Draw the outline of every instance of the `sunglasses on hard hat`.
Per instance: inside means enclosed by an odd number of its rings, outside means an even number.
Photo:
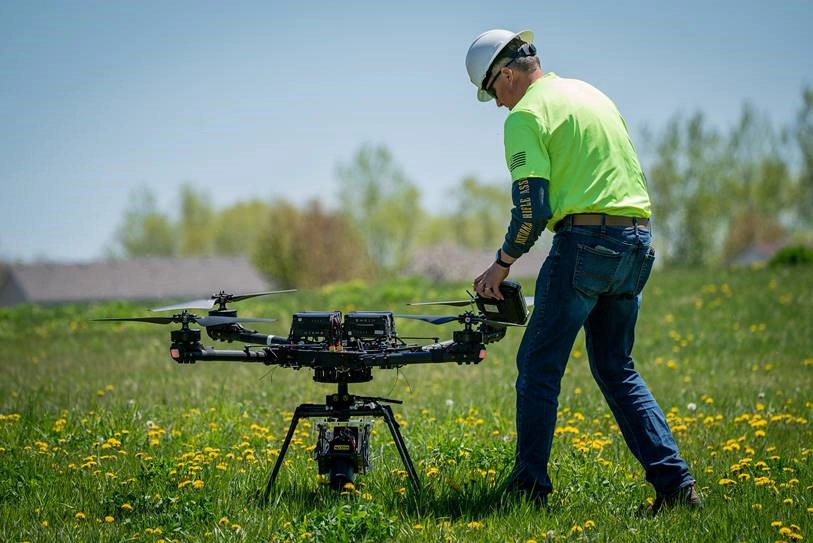
[[[496,99],[496,92],[493,87],[502,72],[501,73],[502,68],[508,67],[519,58],[522,58],[536,55],[536,47],[532,44],[524,43],[512,54],[511,54],[509,62],[502,66],[500,68],[491,78],[489,82],[484,81],[482,87],[491,97]]]

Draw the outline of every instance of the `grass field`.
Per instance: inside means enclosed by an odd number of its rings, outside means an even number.
[[[269,505],[263,509],[254,496],[265,484],[296,404],[321,401],[333,386],[312,383],[311,372],[218,362],[179,366],[168,358],[168,328],[142,324],[88,323],[90,317],[143,315],[143,304],[14,308],[0,313],[0,541],[530,541],[792,541],[813,539],[813,268],[714,271],[656,271],[645,293],[635,350],[636,364],[664,409],[706,501],[699,511],[673,510],[652,518],[638,512],[654,494],[624,443],[589,372],[581,336],[576,342],[563,384],[551,469],[556,490],[546,511],[497,490],[514,454],[514,355],[522,332],[513,329],[479,366],[436,365],[377,372],[373,383],[351,387],[351,392],[400,398],[406,403],[394,407],[425,490],[413,494],[385,427],[378,423],[372,442],[374,470],[358,478],[355,489],[339,495],[320,483],[310,451],[315,441],[312,425],[301,423]],[[400,309],[403,302],[461,296],[465,285],[436,285],[406,280],[378,285],[351,284],[242,303],[241,316],[271,316],[281,320],[262,329],[285,336],[293,310]],[[435,335],[438,329],[419,322],[398,323],[403,335]]]

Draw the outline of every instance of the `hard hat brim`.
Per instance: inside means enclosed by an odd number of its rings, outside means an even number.
[[[490,69],[495,60],[506,46],[512,41],[518,37],[525,43],[533,43],[534,37],[533,31],[529,30],[525,30],[515,34],[500,47],[492,56],[488,65]],[[488,102],[494,99],[491,95],[487,93],[484,89],[478,88],[477,93],[477,97],[480,102]]]

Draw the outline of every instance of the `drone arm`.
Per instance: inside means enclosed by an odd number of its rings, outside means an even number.
[[[394,367],[415,364],[442,363],[455,362],[459,364],[476,364],[482,361],[486,355],[485,347],[481,344],[464,344],[449,341],[441,343],[428,345],[419,350],[409,350],[386,353],[374,353],[362,356],[361,360],[365,365],[383,367],[381,368]]]
[[[194,345],[183,345],[173,344],[170,350],[171,357],[178,363],[194,363],[198,361],[224,361],[256,363],[262,363],[268,365],[280,364],[280,361],[274,356],[273,352],[267,349],[263,350],[251,350],[247,348],[243,350],[224,350],[207,348],[200,344]]]
[[[289,341],[287,337],[276,336],[259,333],[244,328],[238,324],[231,324],[233,325],[210,327],[207,328],[207,334],[214,340],[231,342],[235,341],[248,344],[259,345],[273,345],[288,344]]]

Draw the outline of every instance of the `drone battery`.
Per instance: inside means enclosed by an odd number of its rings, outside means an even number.
[[[348,339],[389,339],[395,335],[393,316],[391,312],[353,312],[345,315],[344,329]]]
[[[528,310],[519,284],[513,281],[506,280],[501,283],[500,290],[504,299],[500,300],[476,296],[476,304],[480,311],[484,314],[487,319],[515,324],[524,324],[528,316]]]
[[[342,315],[340,311],[334,311],[332,312],[302,312],[293,314],[292,322],[289,337],[290,341],[300,341],[304,339],[309,339],[314,340],[318,338],[323,338],[327,340],[334,340],[339,338],[341,330],[341,321]]]

